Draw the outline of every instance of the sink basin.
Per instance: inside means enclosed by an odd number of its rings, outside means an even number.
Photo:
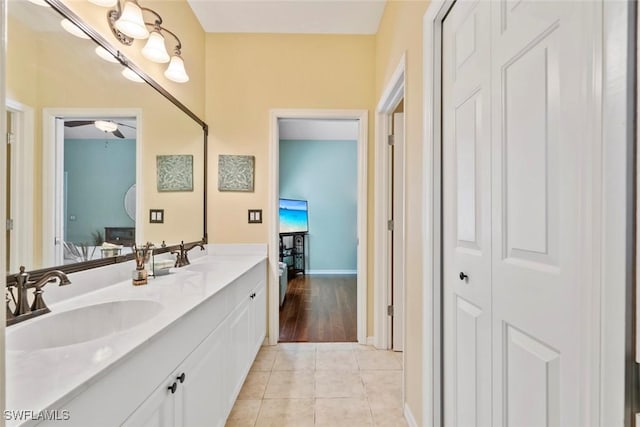
[[[33,320],[7,329],[6,338],[6,348],[10,351],[29,351],[66,346],[90,341],[130,329],[156,316],[163,308],[162,304],[148,300],[124,300],[97,304],[66,311],[49,313]]]

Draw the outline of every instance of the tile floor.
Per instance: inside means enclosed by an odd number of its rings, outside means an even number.
[[[399,427],[407,426],[402,413],[402,353],[377,350],[372,347],[349,343],[282,343],[275,346],[265,346],[259,352],[226,424],[227,427],[246,426],[300,427],[307,426],[346,426],[350,427],[371,426]]]

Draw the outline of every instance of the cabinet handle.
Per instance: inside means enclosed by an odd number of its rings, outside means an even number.
[[[181,375],[176,378],[176,379],[180,381],[180,383],[183,383],[184,382],[186,377],[184,371]]]
[[[175,382],[170,386],[169,385],[168,390],[170,390],[173,395],[176,392],[177,388],[177,383]]]
[[[464,272],[460,272],[459,275],[460,280],[465,281],[463,280],[468,279],[468,274],[467,276]]]

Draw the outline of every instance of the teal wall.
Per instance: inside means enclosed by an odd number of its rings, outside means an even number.
[[[66,176],[66,186],[67,202],[65,216],[65,240],[77,243],[93,243],[92,233],[100,230],[104,238],[104,227],[134,227],[135,223],[128,216],[124,208],[124,196],[129,187],[135,183],[136,167],[136,141],[131,139],[113,140],[96,140],[66,139],[64,150],[64,168]],[[70,216],[75,216],[76,220],[70,220]]]
[[[309,270],[357,270],[357,141],[280,140],[279,174],[279,189],[281,198],[308,200],[309,226],[308,266]]]

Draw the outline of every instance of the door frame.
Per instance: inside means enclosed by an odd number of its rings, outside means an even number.
[[[590,124],[594,133],[602,138],[600,157],[593,158],[593,167],[597,174],[590,186],[595,190],[590,195],[591,204],[587,205],[595,219],[593,261],[598,273],[593,292],[585,296],[585,306],[593,314],[587,338],[594,348],[599,349],[587,362],[592,377],[587,394],[592,403],[588,416],[593,425],[621,425],[631,414],[624,409],[629,397],[625,390],[625,357],[629,357],[632,322],[626,321],[631,309],[633,282],[633,215],[635,113],[633,105],[636,84],[633,66],[628,66],[635,61],[635,25],[629,25],[631,16],[635,20],[635,7],[624,2],[601,2],[589,16],[594,34],[602,34],[602,38],[596,41],[592,55],[596,65],[593,75],[593,106],[602,121]],[[441,106],[442,24],[455,0],[433,0],[423,17],[423,102],[424,110],[423,133],[423,283],[422,349],[423,353],[422,391],[423,425],[443,426],[442,407],[442,267],[442,219],[441,215],[442,193]],[[626,42],[632,48],[619,49]]]
[[[390,271],[389,266],[391,244],[387,230],[388,210],[390,199],[388,184],[391,178],[387,137],[392,129],[389,118],[400,101],[405,98],[406,72],[406,53],[404,51],[395,70],[385,88],[376,108],[375,125],[376,133],[375,144],[375,165],[376,169],[374,187],[375,200],[374,219],[374,267],[373,279],[374,285],[373,305],[374,309],[374,344],[376,348],[387,349],[391,348],[391,324],[387,311],[387,307],[390,303],[389,286]],[[406,213],[406,176],[403,171],[403,191],[401,196],[404,216],[402,234],[405,235]],[[405,290],[403,290],[404,309],[401,321],[406,326],[406,307]],[[406,157],[406,101],[405,103],[405,142],[402,153],[403,161]],[[406,327],[403,326],[403,342],[406,342]],[[406,263],[403,259],[403,268],[406,272]]]
[[[11,185],[11,209],[13,218],[21,217],[16,223],[12,232],[10,245],[12,254],[11,259],[16,261],[17,265],[8,265],[9,270],[17,270],[18,265],[26,265],[28,269],[34,267],[34,254],[33,249],[34,243],[33,224],[34,198],[34,169],[23,165],[33,164],[34,152],[34,112],[33,108],[12,99],[6,99],[6,110],[17,116],[15,133],[18,143],[12,147],[11,169],[13,178]]]
[[[367,344],[367,236],[367,193],[368,183],[367,172],[368,110],[297,109],[271,109],[270,114],[269,163],[268,168],[269,174],[268,207],[269,205],[268,228],[269,263],[268,308],[268,331],[269,345],[277,345],[279,337],[279,246],[278,237],[279,221],[278,210],[279,188],[279,132],[278,119],[343,119],[359,121],[358,146],[357,186],[358,190],[357,213],[357,335],[358,344]]]
[[[43,212],[52,212],[50,216],[43,215],[42,222],[42,259],[43,265],[58,265],[55,261],[55,247],[50,244],[56,240],[56,220],[58,219],[64,222],[61,214],[63,209],[61,204],[59,207],[55,200],[61,200],[63,188],[63,171],[61,167],[63,162],[64,145],[56,140],[56,118],[72,118],[95,119],[107,117],[135,117],[136,123],[136,241],[142,241],[142,226],[145,218],[142,211],[142,197],[138,196],[144,194],[143,169],[142,127],[143,121],[143,109],[139,108],[44,108],[42,115],[42,151],[43,155],[42,168],[42,200]]]

